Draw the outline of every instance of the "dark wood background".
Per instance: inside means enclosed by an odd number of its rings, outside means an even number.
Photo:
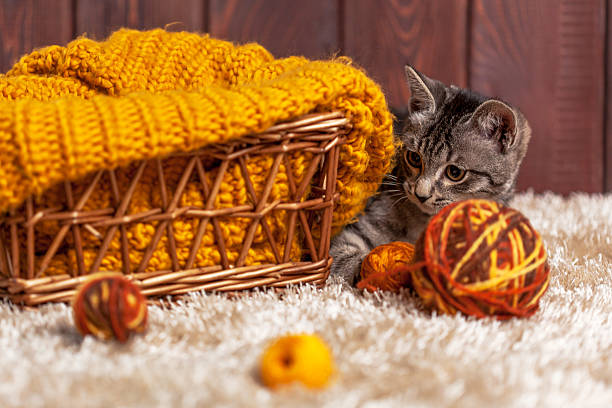
[[[314,58],[325,58],[337,54],[349,55],[381,84],[392,106],[403,106],[410,95],[404,81],[403,66],[407,61],[429,76],[505,99],[521,108],[533,127],[533,139],[519,179],[519,188],[566,193],[575,191],[612,192],[612,113],[611,92],[608,86],[612,61],[608,48],[612,33],[608,28],[612,0],[187,0],[0,0],[0,68],[3,73],[23,54],[36,47],[52,44],[65,44],[82,33],[101,40],[114,29],[125,26],[143,29],[170,25],[168,29],[208,32],[215,36],[240,42],[258,41],[277,56],[300,54]]]

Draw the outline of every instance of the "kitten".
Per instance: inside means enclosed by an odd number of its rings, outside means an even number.
[[[402,144],[396,155],[394,169],[385,178],[376,195],[370,198],[364,212],[355,223],[347,226],[331,242],[331,254],[334,259],[330,272],[353,284],[358,274],[362,260],[376,246],[394,241],[415,242],[430,218],[447,204],[469,198],[486,198],[505,203],[512,197],[520,164],[526,152],[531,133],[527,120],[520,111],[497,99],[492,99],[452,85],[447,86],[420,73],[410,66],[405,66],[406,73],[411,93],[408,112],[401,129],[396,135]]]

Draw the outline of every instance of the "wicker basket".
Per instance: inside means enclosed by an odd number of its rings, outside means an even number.
[[[335,190],[340,146],[351,124],[338,112],[304,116],[294,121],[273,126],[264,132],[221,145],[210,145],[199,151],[180,154],[189,158],[173,195],[169,194],[162,163],[173,157],[136,163],[135,176],[123,194],[118,193],[116,170],[101,171],[91,177],[81,196],[73,192],[73,183],[65,182],[62,187],[65,198],[63,207],[37,208],[36,200],[31,197],[18,209],[0,218],[0,272],[5,278],[0,279],[0,295],[15,302],[31,306],[47,302],[62,302],[70,300],[79,284],[90,274],[96,272],[115,234],[120,234],[122,262],[122,272],[140,286],[146,296],[179,295],[198,290],[234,291],[260,287],[281,287],[302,282],[325,283],[331,263],[329,252],[333,206],[338,194]],[[172,269],[151,271],[147,266],[153,252],[164,235],[171,255],[176,248],[171,222],[182,217],[199,219],[197,231],[194,235],[188,261],[181,266],[176,256],[172,255]],[[232,161],[240,165],[251,204],[225,208],[215,208],[214,203],[224,173]],[[289,152],[308,151],[312,156],[300,184],[287,173],[291,200],[287,202],[271,201],[269,197],[280,163],[290,167]],[[141,213],[128,213],[127,209],[139,178],[149,165],[156,169],[163,206]],[[241,217],[250,219],[240,254],[234,265],[229,263],[218,217]],[[155,233],[138,268],[131,268],[129,260],[130,245],[125,228],[133,223],[155,223]],[[204,181],[205,163],[213,162],[219,168],[212,185],[202,181],[202,188],[207,198],[203,208],[180,207],[180,197],[187,182],[195,176]],[[245,265],[246,254],[251,246],[258,224],[262,227],[269,244],[274,250],[275,264]],[[208,223],[213,225],[215,243],[221,257],[220,265],[193,268],[195,256]],[[257,155],[272,155],[273,164],[258,200],[246,168],[246,160]],[[104,174],[111,184],[116,206],[84,211],[83,206]],[[63,275],[44,276],[45,270],[59,250],[65,250],[67,243],[76,255],[76,266]],[[276,211],[285,211],[287,236],[284,240],[284,248],[280,248],[267,226],[266,217]],[[36,240],[39,226],[43,223],[58,223],[58,232],[42,253]],[[87,269],[83,261],[83,236],[99,238],[96,260]],[[290,259],[292,245],[296,239],[301,239],[302,259]]]

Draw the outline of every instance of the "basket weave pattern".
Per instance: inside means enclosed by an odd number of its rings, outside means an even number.
[[[102,270],[119,270],[139,285],[146,296],[178,295],[197,290],[233,291],[262,286],[279,287],[301,282],[324,283],[330,268],[329,248],[333,207],[337,199],[336,182],[340,147],[351,126],[340,113],[310,115],[272,127],[262,133],[221,144],[214,144],[191,153],[176,153],[169,157],[138,162],[124,168],[100,171],[76,182],[65,182],[39,197],[28,197],[22,207],[0,218],[0,276],[0,293],[18,303],[33,305],[51,301],[68,301],[88,274]],[[243,201],[227,200],[223,187],[244,191]],[[252,174],[253,162],[260,168],[265,164],[265,174]],[[145,208],[137,204],[144,194],[150,206]]]

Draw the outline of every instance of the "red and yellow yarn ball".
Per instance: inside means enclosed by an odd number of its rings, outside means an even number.
[[[452,315],[459,311],[472,316],[480,317],[492,316],[498,319],[530,316],[537,310],[539,300],[546,290],[549,282],[549,269],[546,252],[539,234],[531,225],[527,218],[518,211],[489,200],[474,199],[454,203],[444,208],[432,218],[416,245],[416,262],[420,267],[412,269],[412,286],[427,306]]]
[[[300,383],[309,388],[316,389],[326,387],[335,372],[335,366],[332,354],[328,346],[319,336],[312,334],[294,334],[284,336],[277,339],[266,348],[261,359],[260,373],[263,383],[270,388],[275,388],[294,383]]]
[[[140,333],[145,330],[147,322],[147,302],[137,286],[118,273],[99,273],[93,275],[79,287],[72,302],[73,314],[76,327],[82,335],[90,334],[104,340],[115,339],[121,342],[126,342],[133,333]]]
[[[399,241],[381,245],[373,249],[362,262],[360,274],[360,280],[357,284],[358,288],[371,291],[382,290],[394,292],[398,292],[400,288],[410,286],[411,275],[409,266],[411,265],[414,259],[414,246],[408,243]]]

